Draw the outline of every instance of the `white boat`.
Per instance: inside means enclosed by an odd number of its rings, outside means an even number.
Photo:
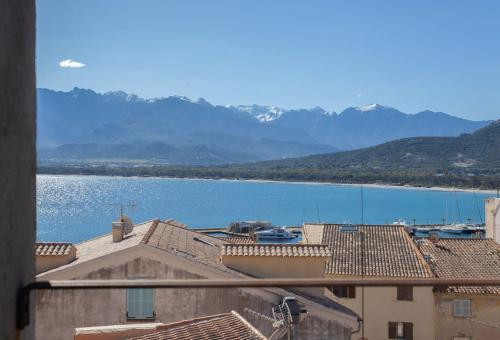
[[[452,234],[462,234],[464,231],[464,229],[462,225],[447,225],[440,228],[440,231]]]
[[[268,230],[260,231],[256,232],[257,239],[291,239],[295,238],[295,237],[292,232],[287,229],[286,227],[276,227]]]
[[[396,225],[407,226],[407,224],[405,220],[403,219],[398,219],[391,224]]]

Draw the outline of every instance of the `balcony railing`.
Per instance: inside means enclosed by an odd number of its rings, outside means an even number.
[[[190,279],[126,280],[57,280],[32,282],[19,291],[17,310],[17,329],[23,329],[29,324],[30,292],[36,290],[56,290],[116,289],[139,288],[163,288],[167,289],[178,288],[265,288],[310,287],[345,286],[379,287],[402,286],[500,286],[500,278],[476,279],[445,279],[431,278],[419,279],[397,278],[362,278],[358,279]]]

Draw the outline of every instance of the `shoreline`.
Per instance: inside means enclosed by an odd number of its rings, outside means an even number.
[[[163,179],[194,180],[219,181],[236,182],[270,183],[283,184],[310,185],[344,186],[357,187],[364,186],[365,187],[379,189],[389,189],[412,190],[431,191],[452,192],[454,191],[459,192],[476,193],[496,195],[497,191],[492,189],[453,188],[447,187],[421,187],[406,185],[376,184],[374,183],[347,183],[325,182],[301,181],[284,181],[260,179],[237,179],[221,178],[217,179],[213,178],[189,177],[152,176],[141,176],[97,175],[75,174],[41,174],[37,173],[36,176],[80,176],[84,177],[129,178],[140,178]]]

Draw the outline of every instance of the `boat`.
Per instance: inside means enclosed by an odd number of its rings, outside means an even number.
[[[295,235],[285,227],[275,227],[268,230],[254,232],[258,239],[292,239],[296,237]]]
[[[462,234],[464,231],[464,229],[462,225],[446,225],[442,227],[441,226],[440,231],[451,234]]]
[[[406,221],[407,220],[402,219],[398,219],[391,224],[393,225],[397,225],[406,226],[408,225]]]

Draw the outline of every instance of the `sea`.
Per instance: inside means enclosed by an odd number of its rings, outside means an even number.
[[[466,222],[482,223],[484,219],[484,199],[494,195],[482,192],[449,191],[398,187],[382,187],[351,185],[231,180],[181,179],[145,177],[122,177],[37,175],[37,237],[38,241],[71,242],[76,243],[111,232],[111,223],[119,218],[121,211],[137,223],[157,218],[162,219],[173,218],[193,228],[207,228],[224,227],[233,221],[252,220],[267,220],[276,225],[296,226],[306,222],[388,224],[403,218],[407,223],[428,224]]]

